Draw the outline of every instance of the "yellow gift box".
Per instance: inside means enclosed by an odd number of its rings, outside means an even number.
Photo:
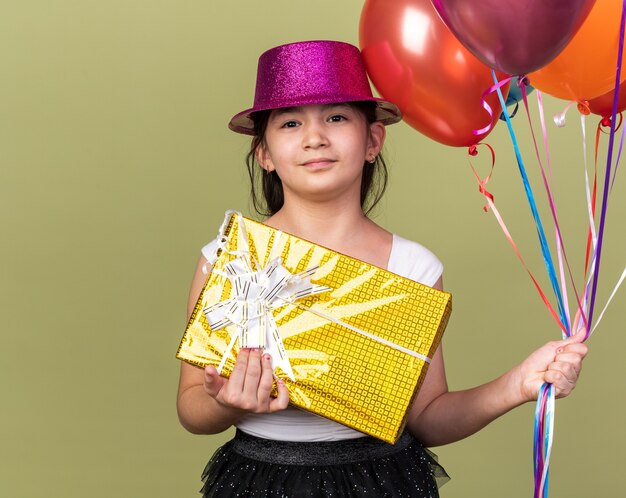
[[[177,358],[201,367],[212,364],[225,376],[230,376],[239,347],[262,347],[272,355],[275,375],[283,379],[288,388],[292,404],[393,444],[403,431],[408,410],[424,378],[430,361],[441,339],[451,311],[451,295],[248,219],[230,210],[221,226],[211,272],[195,306],[177,353]]]

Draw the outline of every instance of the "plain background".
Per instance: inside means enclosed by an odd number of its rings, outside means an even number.
[[[175,400],[179,364],[174,356],[184,328],[188,288],[201,246],[213,238],[226,208],[250,212],[243,160],[249,140],[226,130],[230,116],[251,105],[257,58],[262,51],[278,44],[305,39],[336,39],[357,43],[361,1],[227,1],[113,0],[106,2],[25,0],[4,3],[0,17],[0,178],[2,343],[0,349],[2,400],[0,432],[0,495],[10,497],[195,497],[200,486],[199,475],[211,453],[228,435],[208,437],[188,435],[177,423]],[[385,227],[432,249],[445,264],[445,285],[454,294],[454,312],[444,340],[450,388],[470,387],[498,376],[544,342],[561,337],[490,213],[486,214],[464,151],[433,142],[402,123],[390,128],[386,151],[391,168],[391,184],[375,219]],[[591,352],[574,396],[558,401],[551,473],[551,497],[620,496],[626,486],[623,461],[625,407],[624,314],[626,295],[622,289],[590,344]],[[442,497],[526,497],[532,494],[532,430],[534,405],[528,404],[498,420],[478,435],[436,450],[453,479],[442,490]],[[578,115],[572,109],[565,129],[548,123],[556,197],[575,279],[581,282],[585,237],[585,202],[581,136]],[[487,141],[497,150],[497,163],[491,190],[528,263],[547,290],[545,272],[505,126],[501,123]],[[623,170],[613,189],[605,239],[598,306],[602,306],[623,268],[626,242],[623,220],[626,210]],[[551,226],[522,112],[514,120],[547,229]],[[548,117],[564,108],[567,103],[547,98]],[[484,153],[473,161],[486,174],[488,159]],[[588,119],[589,148],[598,117]]]

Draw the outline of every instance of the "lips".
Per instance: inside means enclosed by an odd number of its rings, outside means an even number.
[[[329,158],[323,157],[313,158],[301,164],[310,168],[321,168],[329,166],[337,160]]]

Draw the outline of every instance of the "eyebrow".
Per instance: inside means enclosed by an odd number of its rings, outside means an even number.
[[[302,106],[294,106],[290,107],[280,108],[274,110],[274,115],[278,116],[289,113],[298,113]],[[341,107],[349,107],[349,103],[332,103],[328,104],[322,104],[322,109],[326,110],[330,108]]]

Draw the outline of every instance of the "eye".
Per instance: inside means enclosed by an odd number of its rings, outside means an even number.
[[[347,120],[347,117],[341,114],[337,114],[330,116],[328,119],[329,122],[339,122]]]
[[[293,128],[298,126],[298,122],[294,120],[288,120],[281,125],[281,128]]]

